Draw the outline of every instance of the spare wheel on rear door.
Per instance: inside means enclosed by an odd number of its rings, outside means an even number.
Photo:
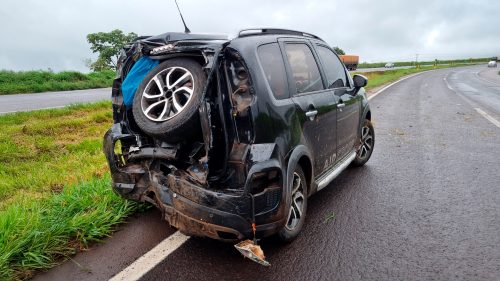
[[[135,95],[133,103],[133,116],[138,126],[146,133],[152,136],[157,137],[169,142],[177,142],[189,137],[196,133],[199,126],[198,109],[200,105],[202,92],[206,81],[206,76],[200,64],[194,60],[187,58],[177,58],[162,62],[152,70],[148,74],[141,83]]]

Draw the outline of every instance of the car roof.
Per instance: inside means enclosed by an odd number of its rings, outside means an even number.
[[[311,39],[315,39],[325,42],[321,38],[313,34],[305,32],[287,29],[269,28],[251,28],[247,29],[243,29],[238,32],[238,38],[249,37],[249,36],[272,35],[290,35],[299,37],[303,37]]]

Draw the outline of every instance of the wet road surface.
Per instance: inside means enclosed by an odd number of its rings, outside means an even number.
[[[272,267],[266,268],[242,258],[232,245],[207,239],[191,238],[140,279],[143,280],[500,280],[500,128],[477,112],[478,108],[496,120],[500,120],[500,78],[482,76],[483,66],[439,70],[423,73],[394,85],[370,101],[376,134],[375,150],[370,161],[364,167],[347,169],[326,188],[310,198],[305,226],[300,236],[292,244],[284,245],[270,239],[262,240],[262,247]],[[116,268],[106,274],[87,274],[86,280],[103,280],[116,274]],[[67,277],[54,270],[51,276]],[[100,260],[106,263],[106,254],[101,252]],[[126,246],[116,252],[127,253]],[[335,220],[326,220],[334,213]]]
[[[0,95],[0,114],[2,114],[20,111],[27,111],[50,108],[58,108],[77,103],[86,103],[104,100],[110,100],[111,96],[111,88],[103,88],[99,89],[93,89],[69,91],[51,92],[28,94]]]
[[[441,70],[422,74],[395,85],[370,102],[376,130],[376,148],[372,157],[365,167],[348,169],[327,188],[310,198],[307,221],[302,234],[293,244],[279,245],[272,241],[263,242],[263,248],[273,266],[266,268],[240,258],[230,245],[203,239],[192,239],[171,255],[145,276],[142,280],[251,280],[256,278],[263,280],[499,280],[500,274],[500,130],[477,113],[467,99],[474,93],[458,89],[460,82],[480,90],[481,106],[491,105],[500,100],[500,90],[479,80],[475,75],[480,68]],[[451,87],[456,86],[461,96],[449,89],[443,81],[446,76]],[[325,218],[332,213],[336,214],[334,222],[325,222]],[[494,111],[489,112],[500,117],[500,105]]]

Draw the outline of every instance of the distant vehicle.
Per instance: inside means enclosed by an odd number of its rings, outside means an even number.
[[[391,62],[385,64],[385,68],[394,68],[394,63],[389,63]]]
[[[353,71],[351,70],[356,70],[359,62],[359,56],[355,55],[339,55],[339,57],[341,60],[345,65],[348,70]]]
[[[497,62],[492,60],[492,62],[491,60],[488,64],[488,67],[497,67]]]

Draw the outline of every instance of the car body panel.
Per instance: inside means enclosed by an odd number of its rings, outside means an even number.
[[[315,179],[330,168],[338,164],[342,156],[354,151],[359,132],[360,118],[370,113],[364,89],[355,89],[345,67],[347,87],[327,89],[323,66],[314,47],[316,43],[326,44],[317,37],[298,36],[293,32],[280,34],[247,35],[228,40],[218,36],[205,36],[168,33],[153,37],[142,38],[125,47],[118,61],[117,77],[114,81],[112,92],[114,124],[104,137],[104,150],[112,175],[113,189],[125,198],[152,203],[162,211],[165,219],[184,233],[229,241],[252,237],[252,224],[256,224],[257,235],[261,237],[273,234],[284,226],[290,205],[290,184],[295,166],[300,165],[307,179],[309,196],[317,190]],[[184,57],[199,62],[207,77],[199,109],[200,131],[194,138],[177,143],[169,143],[143,133],[134,120],[130,109],[124,106],[121,91],[121,84],[133,65],[142,55],[161,61],[172,58]],[[312,52],[320,73],[320,82],[325,89],[298,94],[283,47],[290,42],[306,44]],[[265,64],[259,59],[258,47],[267,44],[278,44],[286,72],[285,90],[288,95],[279,99],[274,96],[263,70]],[[316,110],[317,114],[307,116],[310,110]],[[338,103],[343,103],[346,107],[338,108]]]

